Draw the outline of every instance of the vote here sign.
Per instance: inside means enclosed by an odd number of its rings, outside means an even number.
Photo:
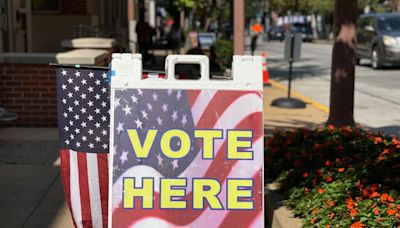
[[[126,88],[114,90],[112,111],[114,115],[112,126],[113,141],[112,166],[110,190],[112,199],[110,212],[112,227],[129,227],[133,226],[152,227],[173,227],[177,226],[190,227],[261,227],[263,223],[262,197],[263,147],[263,126],[262,93],[258,91],[241,91],[206,89],[201,90],[149,89]]]

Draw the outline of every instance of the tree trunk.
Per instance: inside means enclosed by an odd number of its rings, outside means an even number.
[[[328,122],[329,125],[333,125],[337,127],[348,126],[354,126],[354,92],[355,72],[356,50],[356,31],[357,9],[357,0],[335,0],[334,22],[334,26],[333,30],[334,34],[334,42],[332,58],[331,79],[330,112]]]

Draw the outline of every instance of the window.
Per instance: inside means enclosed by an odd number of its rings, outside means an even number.
[[[60,0],[32,0],[32,10],[35,11],[59,11],[60,9]]]

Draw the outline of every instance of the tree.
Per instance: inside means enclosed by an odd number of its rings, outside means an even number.
[[[334,19],[334,24],[333,28],[334,36],[334,42],[332,58],[331,77],[330,113],[329,114],[328,124],[338,127],[345,126],[354,126],[354,92],[355,72],[356,50],[356,31],[357,9],[357,0],[335,0]]]

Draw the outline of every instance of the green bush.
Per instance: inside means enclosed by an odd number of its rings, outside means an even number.
[[[400,226],[400,200],[399,196],[400,182],[400,141],[396,138],[373,133],[355,128],[338,128],[329,127],[322,129],[314,130],[300,129],[292,132],[286,131],[275,132],[266,139],[265,152],[265,172],[266,178],[279,183],[281,191],[285,198],[285,204],[299,217],[303,218],[304,227],[396,227]]]
[[[232,60],[233,52],[233,41],[230,40],[218,39],[213,46],[213,48],[215,52],[216,61],[222,70],[227,69],[225,68],[230,68]]]

